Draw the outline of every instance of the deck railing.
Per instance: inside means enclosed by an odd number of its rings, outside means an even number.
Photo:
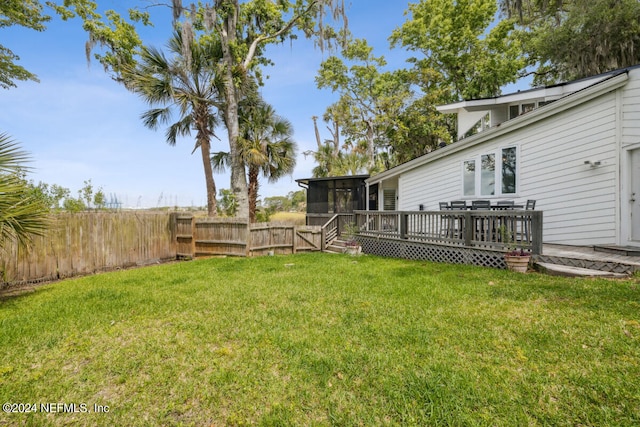
[[[355,219],[360,235],[374,237],[457,246],[507,251],[515,248],[530,251],[534,254],[542,254],[542,211],[528,210],[476,210],[462,211],[448,210],[446,211],[355,211]]]
[[[322,226],[322,248],[323,252],[330,244],[344,233],[349,225],[355,223],[355,218],[353,213],[341,213],[333,215],[333,217]]]

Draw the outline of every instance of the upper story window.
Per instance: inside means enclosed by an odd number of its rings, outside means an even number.
[[[514,195],[517,191],[517,147],[507,147],[466,160],[463,163],[463,195],[470,197],[482,197],[498,195]]]
[[[544,106],[554,101],[531,101],[526,103],[518,104],[514,104],[509,106],[509,119],[512,119],[535,109]]]

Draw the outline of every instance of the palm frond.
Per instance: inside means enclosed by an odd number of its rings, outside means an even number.
[[[141,118],[145,126],[151,129],[157,129],[160,125],[164,125],[168,123],[171,119],[171,112],[170,108],[155,108],[147,111],[141,114]]]
[[[48,227],[48,209],[40,198],[36,197],[27,183],[19,174],[21,169],[20,164],[29,159],[28,155],[24,152],[5,134],[0,134],[0,249],[4,248],[8,242],[13,241],[26,247],[30,242],[33,235],[42,235]]]
[[[192,116],[189,115],[184,117],[179,121],[173,124],[167,129],[166,136],[167,143],[172,146],[175,145],[179,136],[189,136],[191,131],[192,121]]]
[[[0,173],[12,173],[16,172],[20,169],[25,169],[23,163],[29,161],[29,154],[21,150],[17,142],[13,141],[6,133],[0,133]]]
[[[226,152],[217,152],[212,154],[211,158],[211,162],[212,166],[214,172],[219,173],[224,173],[226,169],[231,166],[231,160],[230,153]]]

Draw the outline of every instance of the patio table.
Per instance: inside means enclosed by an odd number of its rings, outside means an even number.
[[[513,205],[493,205],[493,203],[490,207],[490,210],[505,210],[524,209],[525,206],[521,204]],[[441,208],[441,210],[453,210],[451,211],[460,210],[472,210],[474,206],[468,205],[464,207],[456,207],[452,208],[451,206],[447,206],[446,208]],[[484,210],[482,209],[476,209],[479,210]]]

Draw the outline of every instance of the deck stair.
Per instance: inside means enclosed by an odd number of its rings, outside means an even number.
[[[346,240],[340,239],[342,238],[338,238],[334,240],[326,247],[325,252],[336,253],[343,254],[346,250]]]

